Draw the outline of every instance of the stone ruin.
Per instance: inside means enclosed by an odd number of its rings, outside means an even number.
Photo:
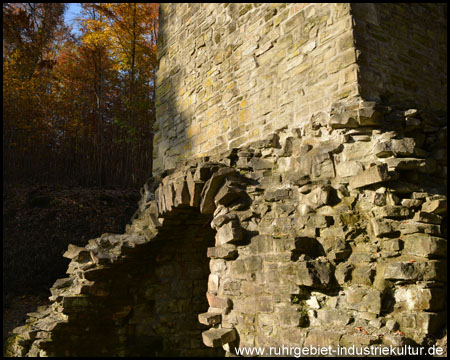
[[[335,64],[339,81],[355,80],[358,86],[348,88],[345,97],[330,95],[331,104],[321,100],[319,111],[302,112],[295,106],[258,102],[253,92],[258,85],[244,89],[237,76],[230,91],[241,90],[228,99],[227,66],[242,65],[244,78],[263,69],[267,74],[264,81],[271,81],[273,56],[283,49],[286,60],[275,59],[293,69],[312,63],[323,55],[322,41],[328,52],[336,44],[337,61],[342,62],[339,51],[363,51],[367,44],[376,44],[379,53],[388,36],[382,32],[386,12],[393,13],[392,21],[409,18],[402,5],[354,4],[161,4],[160,65],[158,76],[158,113],[155,175],[142,187],[139,208],[123,234],[104,234],[82,247],[70,245],[63,255],[70,260],[66,278],[57,280],[51,289],[51,305],[38,308],[8,339],[7,356],[234,356],[239,348],[318,347],[434,345],[446,330],[446,233],[447,208],[446,191],[446,101],[433,103],[431,96],[416,96],[426,80],[408,75],[410,82],[393,83],[406,73],[401,71],[381,72],[382,57],[371,53],[374,67],[369,69],[362,56],[342,68]],[[176,63],[190,57],[194,68],[181,83],[165,83],[183,71]],[[339,35],[346,34],[348,19],[355,19],[355,43],[343,50]],[[302,86],[304,96],[334,93],[321,82]],[[231,41],[230,56],[204,58],[207,49],[228,49],[221,41]],[[197,94],[196,101],[185,109],[183,94]],[[208,116],[197,108],[207,104],[206,110],[231,103]],[[297,78],[284,83],[286,92],[297,90]],[[423,22],[408,23],[416,34]],[[251,38],[252,31],[259,35],[235,47],[244,37]],[[194,36],[194,47],[180,47]],[[435,17],[440,17],[436,3],[431,8]],[[434,80],[429,95],[441,84]],[[265,36],[273,37],[269,46],[264,45]],[[272,49],[276,50],[264,61],[262,56]],[[396,93],[381,92],[395,85]],[[208,81],[221,83],[208,90]],[[423,14],[418,4],[412,15]],[[198,90],[198,81],[205,82],[205,89]],[[415,79],[417,91],[408,91]],[[298,26],[309,28],[298,35]],[[279,107],[286,111],[269,114]],[[278,39],[272,32],[281,28]],[[222,89],[221,100],[214,99]]]

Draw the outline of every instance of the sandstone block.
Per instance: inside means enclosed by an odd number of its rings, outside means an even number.
[[[52,287],[57,289],[69,287],[73,283],[73,279],[71,278],[64,278],[56,280]]]
[[[436,199],[438,200],[434,200],[426,201],[426,202],[422,204],[422,211],[429,213],[438,214],[442,214],[446,213],[447,209],[447,200],[445,199]]]
[[[222,316],[221,313],[211,312],[205,312],[207,313],[202,313],[198,315],[198,321],[202,324],[211,326],[212,325],[220,324],[222,320]]]
[[[409,156],[414,154],[415,142],[413,138],[405,138],[401,139],[393,139],[375,144],[373,150],[376,156],[382,158],[392,156],[392,155]]]
[[[191,205],[190,204],[190,196],[187,184],[185,180],[181,180],[174,184],[175,195],[174,204],[175,207],[182,205],[187,206]]]
[[[423,200],[417,199],[402,199],[401,201],[401,205],[408,208],[413,208],[418,207],[423,204]],[[421,209],[425,211],[427,210]],[[427,212],[431,212],[433,211],[429,211]]]
[[[211,227],[216,230],[225,224],[231,221],[232,220],[238,221],[238,219],[237,215],[233,213],[230,213],[220,214],[221,212],[219,209],[219,214],[216,214],[216,212],[214,217],[211,223]],[[222,209],[223,211],[223,206]],[[218,209],[215,210],[217,211]]]
[[[203,214],[210,214],[214,213],[216,206],[214,202],[214,198],[218,190],[226,177],[231,175],[237,172],[233,169],[229,168],[222,168],[215,172],[212,176],[206,183],[202,191],[201,197],[202,197],[200,204],[200,212]]]
[[[346,301],[343,306],[355,310],[362,312],[368,312],[374,314],[379,314],[381,310],[381,293],[380,291],[363,286],[352,286],[345,290],[345,299]]]
[[[359,161],[345,161],[336,165],[336,172],[337,176],[343,177],[347,177],[354,176],[363,171],[363,167]]]
[[[351,279],[351,275],[354,268],[354,265],[346,262],[347,263],[341,263],[337,265],[335,272],[335,277],[337,281],[341,286],[346,282],[347,282]]]
[[[322,347],[326,347],[330,346],[335,348],[339,345],[339,341],[343,333],[327,330],[312,329],[314,330],[309,331],[308,335],[304,342],[304,347],[312,347],[317,348]]]
[[[416,221],[426,223],[437,224],[441,224],[442,222],[442,217],[436,214],[424,212],[425,211],[420,211],[414,214],[413,220]]]
[[[355,128],[359,126],[357,119],[358,115],[355,109],[347,108],[342,104],[335,104],[332,108],[330,113],[330,117],[329,124],[333,129],[350,128]]]
[[[340,345],[344,347],[348,347],[355,346],[356,348],[361,347],[365,347],[378,343],[379,340],[377,336],[373,335],[365,334],[344,334],[341,339],[340,341]]]
[[[203,332],[202,335],[203,342],[206,346],[211,347],[220,347],[234,341],[236,338],[236,333],[234,329],[218,329],[212,328],[208,330]]]
[[[400,218],[409,217],[410,215],[410,211],[408,208],[400,206],[385,206],[381,207],[377,207],[371,210],[373,216],[380,218]]]
[[[417,313],[411,312],[400,312],[395,314],[395,319],[399,324],[402,331],[406,336],[419,343],[423,341],[425,337],[425,334],[438,333],[442,328],[446,321],[445,313],[441,312],[439,313],[427,312],[422,312]]]
[[[243,191],[239,188],[232,182],[227,179],[225,183],[216,195],[214,200],[216,205],[221,205],[226,206],[233,202],[235,200],[239,198],[243,195]]]
[[[389,158],[383,161],[387,164],[389,170],[413,170],[425,168],[426,165],[427,167],[427,160],[425,159],[411,158]]]
[[[404,252],[408,254],[424,257],[445,256],[447,249],[447,240],[442,238],[433,236],[426,234],[415,233],[403,236],[402,238],[404,242]]]
[[[397,234],[399,230],[399,224],[397,221],[389,219],[379,218],[373,218],[370,220],[374,233],[375,237],[385,237],[392,236]]]
[[[331,188],[327,186],[321,186],[316,188],[306,195],[303,196],[300,200],[302,203],[310,206],[311,210],[314,210],[324,205],[327,205],[329,201]]]
[[[386,181],[390,179],[388,171],[387,165],[383,164],[381,165],[377,165],[365,170],[357,175],[351,179],[349,186],[350,189],[354,189],[362,187],[369,185]]]
[[[394,297],[396,302],[395,306],[395,310],[402,311],[440,311],[445,309],[445,299],[444,290],[439,288],[424,288],[423,286],[413,285],[409,286],[397,287],[394,293]]]
[[[436,260],[431,260],[427,262],[412,261],[414,262],[406,261],[400,261],[387,264],[384,273],[385,280],[398,280],[421,281],[427,281],[436,280],[441,281],[445,280],[445,274],[444,265],[440,262]]]
[[[206,296],[208,301],[209,307],[222,310],[226,310],[230,309],[231,305],[232,304],[230,299],[228,298],[224,298],[216,296],[208,292],[207,291]]]
[[[297,266],[294,280],[297,285],[302,286],[306,286],[316,288],[326,288],[329,284],[331,280],[331,267],[329,261],[324,261],[317,260],[313,261],[299,261]]]
[[[240,243],[243,238],[243,233],[238,221],[233,220],[220,227],[216,234],[216,246],[220,246],[226,244],[236,244]]]
[[[441,230],[439,225],[419,222],[412,220],[405,220],[401,221],[398,227],[402,235],[417,233],[424,233],[434,235],[441,235]]]
[[[364,101],[359,104],[357,115],[357,119],[360,126],[368,126],[379,125],[383,118],[382,114],[377,107],[376,102],[370,101]]]
[[[267,170],[272,169],[274,165],[273,162],[267,159],[257,158],[258,157],[254,157],[248,161],[248,163],[255,171],[262,170]]]
[[[189,205],[194,207],[198,207],[200,205],[201,195],[202,190],[204,185],[204,181],[198,180],[194,180],[193,176],[190,171],[187,172],[186,181],[190,197],[190,200]]]
[[[164,204],[166,211],[170,211],[172,210],[174,194],[173,189],[173,185],[172,183],[168,183],[162,187],[162,192],[164,200]]]
[[[237,249],[233,246],[230,247],[225,245],[224,246],[216,247],[209,247],[207,250],[207,257],[213,258],[217,258],[230,260],[234,260],[238,255]]]
[[[217,292],[219,288],[219,282],[220,280],[218,275],[214,274],[210,274],[208,278],[208,292],[215,294],[217,294]]]
[[[349,314],[344,311],[335,309],[321,309],[317,311],[317,318],[324,326],[329,327],[329,326],[336,327],[342,327],[350,323],[352,318]]]
[[[270,190],[266,191],[265,196],[265,200],[269,202],[276,202],[285,199],[289,199],[292,193],[292,189],[286,188],[288,189],[282,189]]]
[[[369,286],[372,285],[374,279],[375,273],[375,268],[374,264],[370,264],[366,265],[358,264],[355,268],[352,273],[352,283],[355,284],[365,285]]]
[[[227,279],[223,283],[223,287],[222,285],[224,295],[233,295],[237,296],[241,294],[240,287],[241,289],[241,281],[239,281]]]

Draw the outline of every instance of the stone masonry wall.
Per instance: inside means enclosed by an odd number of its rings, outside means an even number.
[[[52,288],[52,304],[30,314],[25,325],[14,330],[7,347],[7,356],[102,356],[189,355],[236,354],[238,350],[250,347],[317,347],[434,345],[446,327],[447,206],[446,191],[446,118],[434,117],[415,109],[395,110],[389,107],[380,107],[364,120],[375,125],[354,127],[352,111],[337,111],[339,123],[305,129],[287,129],[243,147],[232,149],[223,157],[191,161],[145,184],[138,210],[124,235],[105,234],[82,248],[70,245],[64,256],[71,259],[68,278],[57,280]]]
[[[51,305],[30,313],[25,325],[14,330],[7,347],[7,356],[186,356],[233,355],[247,347],[368,346],[434,345],[445,332],[447,308],[447,131],[446,102],[440,97],[438,76],[442,58],[431,51],[429,59],[438,59],[431,65],[424,59],[408,62],[401,50],[386,55],[383,51],[401,41],[394,33],[392,42],[386,42],[388,24],[395,19],[402,30],[406,7],[392,5],[392,15],[376,5],[361,16],[361,8],[343,4],[161,4],[160,67],[157,80],[156,175],[143,186],[138,210],[124,234],[105,234],[82,247],[70,245],[64,256],[70,259],[67,278],[57,280],[51,290]],[[417,66],[427,69],[436,82],[418,77]],[[412,38],[419,42],[418,24],[413,24]],[[417,46],[417,54],[438,45]],[[369,91],[370,77],[374,76],[374,91]],[[383,58],[394,67],[385,71]],[[354,31],[362,31],[354,46]],[[419,105],[405,106],[415,99]],[[353,29],[353,15],[359,17]]]
[[[154,173],[159,174],[188,159],[221,154],[230,149],[265,137],[271,133],[284,127],[304,127],[328,123],[333,109],[346,107],[357,108],[362,101],[373,101],[402,108],[417,107],[430,111],[446,111],[447,84],[446,33],[446,4],[305,4],[245,4],[163,4],[160,8],[160,34],[158,46],[159,68],[157,75],[157,120],[155,126]]]
[[[313,117],[320,121],[325,121],[326,113],[334,102],[358,95],[356,58],[353,37],[352,21],[349,4],[248,4],[244,3],[214,4],[160,4],[160,32],[158,42],[159,69],[157,75],[157,119],[155,127],[154,164],[154,173],[160,173],[189,158],[215,155],[248,142],[263,138],[278,129],[291,124],[302,125]]]
[[[355,39],[358,52],[359,81],[361,88],[361,96],[366,100],[380,101],[405,107],[417,106],[423,109],[447,111],[447,4],[426,3],[420,4],[402,3],[356,3],[351,5],[352,14],[355,20]]]

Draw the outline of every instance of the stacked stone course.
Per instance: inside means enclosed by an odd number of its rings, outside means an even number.
[[[345,3],[323,4],[189,4],[162,4],[160,8],[160,32],[158,41],[157,106],[154,146],[154,172],[159,174],[185,160],[207,156],[220,156],[230,149],[266,138],[283,127],[300,128],[311,126],[316,129],[331,122],[339,128],[339,114],[343,111],[355,110],[355,117],[344,117],[355,127],[375,124],[367,122],[371,114],[364,114],[374,106],[363,102],[385,103],[403,108],[419,107],[425,110],[446,112],[447,83],[446,30],[446,4],[351,4]]]

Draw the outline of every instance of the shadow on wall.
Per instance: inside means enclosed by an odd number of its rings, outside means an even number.
[[[447,112],[447,3],[439,4],[360,3],[351,5],[352,13],[355,20],[355,33],[356,47],[360,52],[358,63],[360,67],[359,76],[362,97],[366,100],[379,101],[388,104],[394,104],[406,108],[417,107],[428,110]]]
[[[92,272],[85,272],[86,278],[96,283],[89,291],[88,297],[64,297],[64,311],[69,317],[69,323],[61,324],[57,331],[53,331],[48,355],[93,356],[173,356],[224,356],[223,348],[208,348],[202,342],[202,332],[208,328],[198,322],[198,314],[208,311],[208,304],[206,296],[209,272],[209,260],[206,256],[207,248],[214,245],[215,233],[210,226],[212,215],[201,215],[196,208],[176,208],[168,214],[157,236],[150,242],[141,246],[138,251],[131,251],[125,260],[110,268],[97,268]]]

